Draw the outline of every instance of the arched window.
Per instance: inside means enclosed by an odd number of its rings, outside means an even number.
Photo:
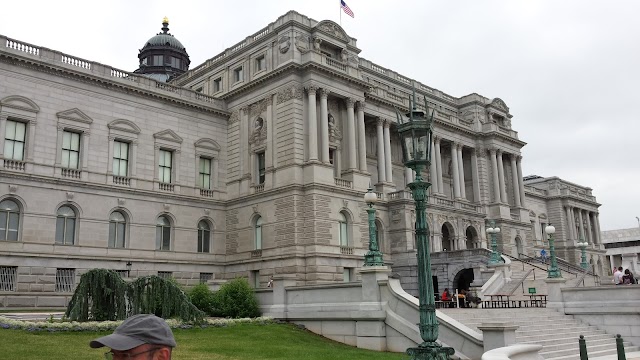
[[[340,246],[348,246],[349,244],[348,229],[348,225],[347,218],[344,213],[340,212],[339,215],[339,232]]]
[[[170,221],[167,216],[161,215],[163,216],[158,217],[156,225],[156,250],[167,250],[167,251],[171,249],[171,225]]]
[[[126,220],[124,214],[118,211],[115,211],[111,213],[109,220],[109,239],[108,246],[112,248],[125,248],[126,228]]]
[[[76,214],[75,210],[71,207],[66,205],[60,207],[57,212],[56,229],[56,233],[55,240],[56,244],[72,245],[75,244],[76,222]]]
[[[202,219],[198,224],[198,238],[197,251],[200,253],[210,253],[210,226],[208,222]]]
[[[263,221],[261,217],[258,217],[255,221],[255,250],[259,250],[262,249],[262,227]]]
[[[20,212],[19,206],[13,201],[7,199],[0,202],[0,240],[18,241],[18,235]]]

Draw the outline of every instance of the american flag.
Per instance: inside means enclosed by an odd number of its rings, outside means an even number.
[[[353,18],[354,18],[354,14],[352,11],[345,2],[344,0],[341,0],[341,7],[342,9],[345,13]]]

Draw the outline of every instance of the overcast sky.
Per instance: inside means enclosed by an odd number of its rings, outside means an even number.
[[[345,0],[355,14],[354,20],[342,13],[342,25],[349,35],[358,39],[360,56],[457,97],[474,92],[490,98],[501,97],[511,109],[513,127],[527,144],[523,150],[523,175],[557,176],[575,183],[591,187],[600,204],[601,230],[636,227],[640,200],[639,177],[640,123],[634,105],[639,105],[640,65],[640,1],[539,0],[459,1]],[[129,71],[136,69],[138,51],[150,37],[160,31],[162,17],[170,19],[170,32],[185,45],[194,67],[254,33],[291,9],[315,19],[340,21],[339,0],[306,1],[278,0],[189,1],[6,1],[1,5],[0,34]]]

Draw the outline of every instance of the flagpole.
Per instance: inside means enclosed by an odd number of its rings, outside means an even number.
[[[340,24],[341,27],[341,19],[342,9],[342,5],[340,5],[339,10]]]

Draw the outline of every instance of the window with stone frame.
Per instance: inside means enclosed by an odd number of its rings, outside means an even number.
[[[202,189],[211,189],[211,183],[212,163],[212,159],[204,157],[200,157],[199,160],[198,187]]]
[[[108,246],[111,248],[125,248],[126,244],[126,224],[127,226],[125,215],[119,211],[115,211],[110,214],[109,220],[109,231]]]
[[[244,81],[244,70],[242,66],[238,67],[239,68],[234,69],[233,73],[234,79],[234,83],[240,82]]]
[[[11,199],[5,199],[0,202],[0,240],[9,241],[18,241],[19,236],[20,214],[20,208],[16,202]]]
[[[346,215],[342,212],[341,211],[338,215],[339,219],[339,236],[340,246],[349,246],[348,225],[348,223]]]
[[[213,93],[216,93],[222,91],[222,79],[223,78],[219,77],[213,80]]]
[[[200,284],[205,284],[209,281],[213,279],[213,273],[200,273],[199,276],[199,280]]]
[[[255,220],[254,231],[254,250],[261,250],[262,248],[263,232],[262,225],[263,227],[263,222],[262,217],[258,216]]]
[[[25,159],[26,131],[27,127],[26,123],[11,120],[7,120],[5,127],[4,156],[5,159],[22,161]]]
[[[262,151],[256,154],[257,162],[257,176],[258,184],[264,184],[264,183],[266,179],[266,162],[265,153],[266,152]]]
[[[17,267],[11,266],[0,266],[0,291],[16,291],[16,281]]]
[[[211,231],[211,227],[206,220],[201,220],[198,224],[198,234],[197,253],[210,253]]]
[[[343,270],[343,281],[345,282],[349,282],[353,281],[353,268],[344,267]]]
[[[158,217],[156,225],[156,250],[168,251],[171,250],[171,246],[172,228],[170,220],[167,216],[163,215]]]
[[[164,279],[166,279],[168,280],[173,278],[173,272],[167,271],[158,271],[158,276]]]
[[[262,71],[266,69],[266,60],[265,55],[259,55],[255,60],[255,72],[257,72]]]
[[[64,130],[63,133],[62,144],[61,165],[63,168],[74,169],[79,169],[80,155],[80,143],[81,135],[80,133]]]
[[[77,222],[77,214],[74,208],[68,205],[62,205],[57,211],[55,241],[56,244],[65,245],[74,245],[75,243],[76,232]]]
[[[173,156],[173,152],[165,149],[160,149],[159,152],[158,175],[158,181],[162,183],[172,183]]]
[[[56,271],[55,288],[55,292],[72,292],[75,285],[75,269],[69,268],[57,268]]]
[[[118,140],[114,140],[113,147],[112,172],[114,176],[127,177],[129,176],[129,151],[130,143]]]

